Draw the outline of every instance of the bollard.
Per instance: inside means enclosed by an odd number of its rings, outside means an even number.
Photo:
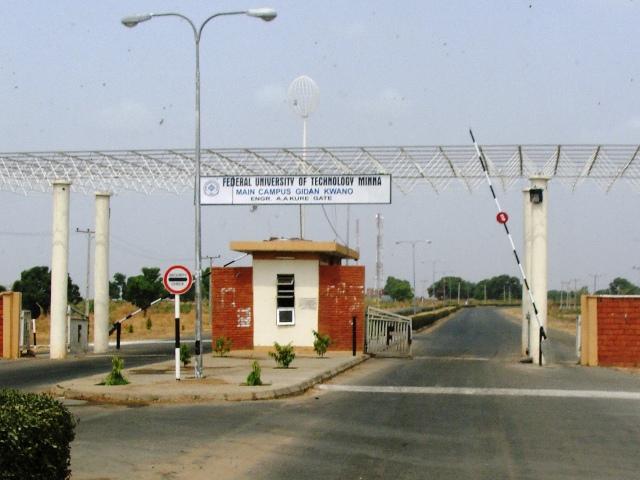
[[[356,334],[357,330],[356,325],[356,316],[352,316],[352,350],[353,356],[356,356],[357,343]]]
[[[121,336],[121,323],[117,323],[116,326],[116,349],[120,350]]]

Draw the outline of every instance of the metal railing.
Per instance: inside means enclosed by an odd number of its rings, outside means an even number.
[[[368,307],[367,311],[366,328],[366,350],[368,354],[378,354],[409,355],[412,338],[412,322],[411,318],[400,315],[373,307]]]

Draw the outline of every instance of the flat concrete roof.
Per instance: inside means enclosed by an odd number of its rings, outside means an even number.
[[[359,260],[359,252],[349,248],[336,242],[318,242],[305,240],[273,239],[275,240],[253,241],[232,241],[230,244],[230,249],[236,251],[251,254],[258,252],[283,253],[316,253],[344,259],[348,259]]]

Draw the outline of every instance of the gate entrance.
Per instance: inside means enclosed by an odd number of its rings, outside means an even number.
[[[365,347],[366,353],[377,356],[409,357],[411,353],[412,329],[412,322],[411,318],[400,315],[373,307],[368,307],[366,315],[366,324]]]

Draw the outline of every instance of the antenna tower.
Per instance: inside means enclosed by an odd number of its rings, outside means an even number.
[[[377,237],[376,244],[376,259],[375,282],[376,294],[378,298],[381,296],[381,289],[380,285],[383,277],[383,262],[382,258],[383,250],[383,238],[382,234],[383,222],[383,218],[381,214],[376,214]]]

